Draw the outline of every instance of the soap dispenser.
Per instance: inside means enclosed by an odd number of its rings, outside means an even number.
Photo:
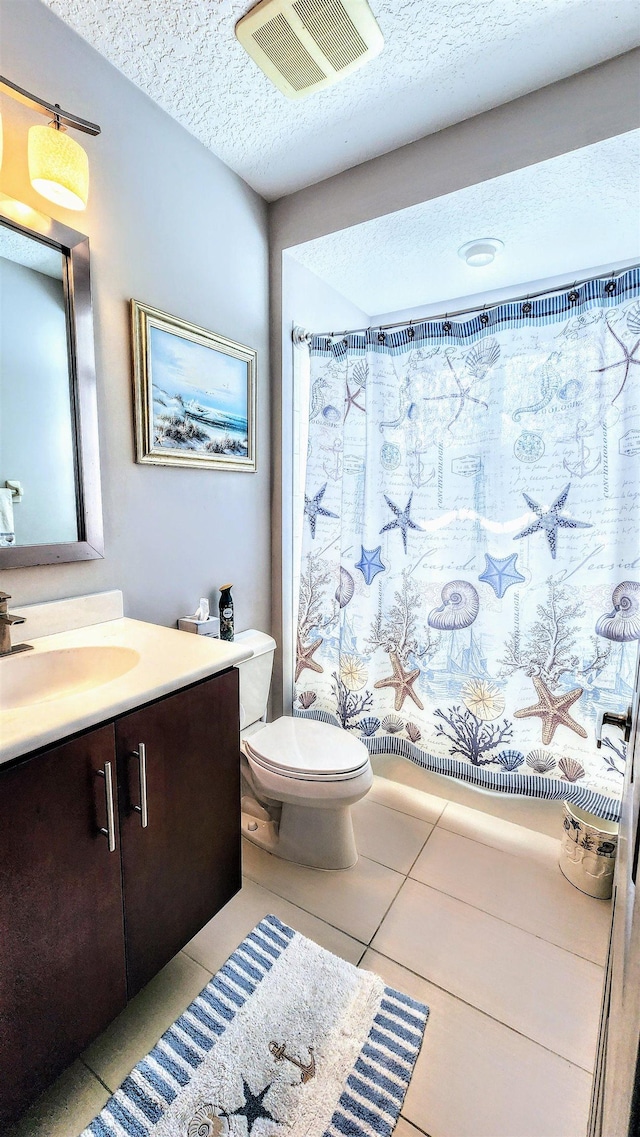
[[[220,636],[221,640],[234,641],[234,613],[233,600],[231,596],[231,591],[232,585],[228,584],[220,587],[221,596],[219,602],[220,628]]]

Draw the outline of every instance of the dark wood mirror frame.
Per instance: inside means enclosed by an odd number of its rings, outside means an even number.
[[[0,548],[0,569],[53,564],[101,558],[104,553],[93,321],[90,278],[89,240],[86,236],[38,212],[0,194],[0,223],[60,251],[63,261],[63,278],[66,306],[68,358],[75,470],[78,541]]]

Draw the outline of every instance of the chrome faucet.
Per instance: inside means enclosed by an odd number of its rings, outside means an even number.
[[[11,596],[0,591],[0,658],[23,651],[32,649],[32,645],[27,644],[11,645],[11,625],[16,624],[21,624],[26,622],[24,617],[19,616],[8,613],[7,608],[7,603]]]

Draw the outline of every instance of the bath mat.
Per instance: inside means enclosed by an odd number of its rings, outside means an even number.
[[[429,1008],[386,986],[379,977],[346,963],[269,914],[254,928],[200,994],[131,1073],[80,1137],[299,1137],[388,1137],[393,1131],[421,1044]]]

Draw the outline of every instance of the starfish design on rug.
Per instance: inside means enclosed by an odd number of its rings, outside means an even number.
[[[304,513],[308,517],[309,521],[312,539],[315,539],[317,516],[323,516],[337,518],[337,514],[333,513],[322,506],[321,503],[327,487],[327,482],[321,488],[311,499],[305,495]]]
[[[303,645],[299,637],[297,638],[297,653],[296,658],[295,681],[297,682],[303,670],[308,669],[321,674],[325,670],[318,662],[313,659],[313,656],[323,642],[322,637],[319,637],[307,645]]]
[[[389,507],[395,515],[395,519],[384,526],[380,531],[381,534],[392,529],[397,528],[401,529],[404,551],[406,555],[407,551],[407,531],[409,528],[414,530],[423,531],[421,527],[410,518],[410,512],[412,501],[413,493],[411,493],[406,506],[403,511],[385,494],[385,499]]]
[[[475,380],[476,376],[464,387],[454,369],[451,359],[447,356],[447,363],[453,375],[458,391],[455,393],[424,397],[424,401],[458,400],[458,408],[454,416],[449,423],[447,429],[450,431],[457,420],[460,416],[467,402],[471,402],[488,409],[487,403],[480,399],[470,394],[471,389]]]
[[[597,369],[594,369],[596,373],[602,373],[615,368],[624,367],[624,376],[621,384],[611,403],[612,406],[624,390],[628,377],[631,365],[640,365],[640,359],[634,357],[640,345],[640,339],[638,339],[631,349],[628,349],[622,340],[618,337],[608,321],[606,321],[607,328],[622,350],[623,355],[622,359]]]
[[[370,585],[377,573],[385,571],[386,567],[381,560],[380,556],[381,550],[381,545],[373,550],[368,550],[361,546],[361,558],[355,565],[363,574],[366,584]]]
[[[513,554],[505,558],[497,558],[485,553],[485,569],[478,579],[491,585],[497,597],[501,599],[509,587],[517,583],[525,582],[525,577],[518,572],[515,566],[518,554]]]
[[[242,1107],[227,1116],[231,1117],[243,1117],[247,1120],[248,1132],[249,1137],[253,1131],[254,1123],[262,1118],[273,1122],[278,1122],[264,1106],[263,1102],[266,1095],[272,1086],[270,1082],[259,1094],[254,1095],[243,1076],[243,1091],[244,1101]]]
[[[587,738],[587,731],[569,715],[569,708],[577,702],[583,693],[583,688],[577,688],[563,694],[553,695],[546,684],[541,678],[534,676],[533,681],[539,701],[534,705],[514,712],[514,718],[539,717],[542,721],[542,741],[544,746],[550,744],[558,727],[564,725],[583,738]]]
[[[556,559],[557,545],[557,534],[558,528],[574,529],[592,527],[591,523],[571,519],[560,515],[565,504],[571,486],[570,482],[551,505],[547,511],[526,494],[522,495],[530,509],[537,515],[537,520],[527,526],[519,533],[515,535],[514,540],[523,538],[539,531],[544,531],[551,552],[552,558]]]
[[[373,686],[378,689],[389,687],[394,688],[395,698],[395,710],[400,711],[406,698],[410,697],[417,707],[423,711],[424,706],[420,699],[413,689],[413,685],[420,674],[420,667],[409,672],[405,672],[397,652],[390,652],[390,661],[393,673],[390,677],[377,681]]]
[[[344,418],[344,422],[353,406],[366,413],[366,408],[356,401],[363,389],[362,387],[358,387],[352,394],[347,380],[346,385],[346,396],[345,400],[346,408]]]

